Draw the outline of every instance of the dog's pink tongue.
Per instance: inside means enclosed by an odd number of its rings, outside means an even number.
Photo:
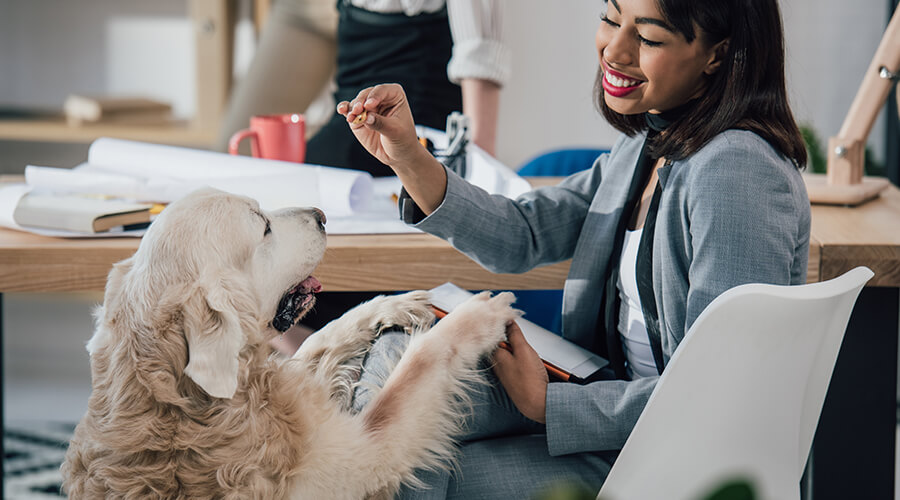
[[[299,288],[309,293],[317,293],[322,290],[322,286],[320,282],[313,276],[309,276],[299,284]]]

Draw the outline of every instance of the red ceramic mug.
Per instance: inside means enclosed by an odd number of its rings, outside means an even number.
[[[230,139],[228,149],[230,154],[236,155],[241,141],[246,138],[250,139],[252,157],[303,163],[305,159],[306,148],[305,133],[305,120],[303,114],[293,114],[257,115],[250,118],[250,128],[236,132]]]

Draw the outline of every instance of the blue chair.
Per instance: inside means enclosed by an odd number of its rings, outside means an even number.
[[[566,176],[591,167],[596,159],[602,154],[608,152],[608,149],[585,148],[578,148],[574,149],[560,149],[543,153],[533,158],[521,166],[518,170],[518,174],[525,177],[534,176]]]
[[[590,168],[600,155],[609,151],[608,149],[586,148],[575,148],[554,150],[538,155],[521,166],[517,171],[520,176],[527,177],[552,176],[557,177],[566,176]],[[516,292],[517,300],[515,306],[519,309],[525,311],[525,318],[555,333],[561,333],[561,312],[562,290],[530,290]]]

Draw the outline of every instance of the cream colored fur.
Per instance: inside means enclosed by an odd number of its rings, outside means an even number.
[[[289,361],[273,355],[267,341],[277,334],[269,324],[282,294],[311,274],[325,253],[325,236],[311,209],[293,209],[263,214],[253,200],[206,189],[169,206],[147,232],[134,256],[115,265],[110,273],[103,305],[96,312],[96,330],[87,347],[91,357],[93,389],[87,413],[77,427],[63,464],[64,488],[71,498],[109,498],[340,499],[389,498],[403,482],[412,482],[414,467],[448,467],[454,454],[451,434],[459,428],[464,400],[463,385],[480,379],[476,364],[504,338],[506,324],[517,316],[510,294],[479,294],[433,327],[427,291],[377,298],[359,306],[310,337]],[[393,325],[416,335],[384,386],[360,414],[347,411],[362,358],[381,331]],[[271,234],[265,234],[265,219],[271,222]]]

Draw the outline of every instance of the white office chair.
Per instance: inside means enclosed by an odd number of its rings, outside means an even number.
[[[671,359],[598,496],[604,500],[701,499],[726,481],[737,479],[749,480],[758,498],[778,500],[799,499],[801,479],[833,369],[849,318],[860,290],[873,275],[870,269],[860,266],[835,279],[820,283],[792,286],[749,284],[736,287],[716,298],[699,316]]]

